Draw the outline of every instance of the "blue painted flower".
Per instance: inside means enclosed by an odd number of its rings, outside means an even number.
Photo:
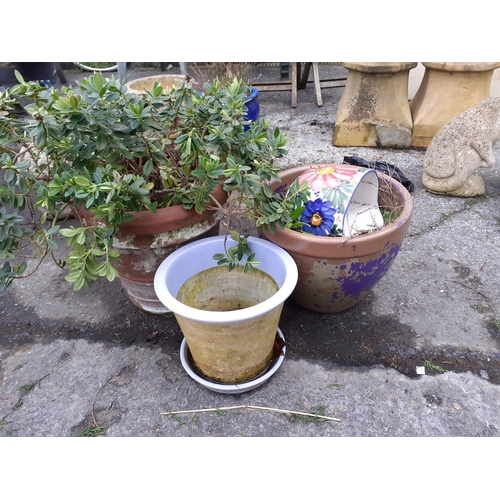
[[[338,210],[334,208],[332,202],[328,201],[324,201],[320,198],[315,199],[317,200],[307,202],[299,220],[305,223],[302,229],[307,232],[320,236],[330,236],[333,227],[335,215]]]

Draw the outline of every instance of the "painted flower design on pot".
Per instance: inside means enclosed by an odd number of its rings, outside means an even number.
[[[304,223],[302,229],[306,232],[319,236],[330,236],[333,230],[336,226],[336,215],[338,211],[333,205],[331,201],[324,201],[320,198],[306,203],[299,221]]]
[[[357,184],[356,177],[360,171],[358,167],[354,167],[350,166],[344,167],[337,165],[321,165],[307,170],[300,175],[300,183],[306,181],[311,189],[310,199],[313,200],[318,198],[331,201],[336,208],[344,214],[349,201]]]
[[[338,188],[342,181],[349,181],[353,179],[359,170],[351,167],[343,167],[335,165],[321,165],[306,171],[300,176],[302,182],[306,180],[313,191],[319,191],[326,186],[332,189]]]

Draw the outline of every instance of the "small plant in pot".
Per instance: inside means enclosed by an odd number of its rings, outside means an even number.
[[[246,213],[273,225],[288,223],[288,201],[275,196],[268,187],[268,183],[279,178],[272,160],[285,154],[286,137],[263,119],[249,124],[245,118],[247,87],[237,79],[223,87],[217,79],[206,84],[203,95],[196,91],[190,78],[167,92],[157,83],[147,93],[131,94],[117,80],[104,78],[98,73],[79,81],[75,88],[46,89],[34,82],[25,82],[18,73],[19,84],[0,95],[0,167],[4,173],[0,190],[0,259],[4,260],[0,272],[0,289],[8,288],[14,281],[36,270],[36,265],[20,257],[30,247],[41,257],[55,254],[61,234],[70,248],[68,254],[55,262],[68,270],[66,278],[77,290],[100,278],[119,278],[134,304],[147,312],[162,313],[167,310],[155,295],[153,284],[154,274],[160,263],[178,246],[190,241],[218,234],[221,217],[227,216],[229,225],[236,215]],[[62,223],[61,212],[68,205],[75,210],[81,224]],[[11,113],[20,98],[32,104],[25,106],[27,117]],[[262,207],[270,203],[276,206],[262,215]],[[146,250],[154,256],[143,259]],[[234,262],[238,255],[228,255]],[[136,275],[126,274],[135,269]]]
[[[231,82],[236,78],[247,85],[246,105],[247,109],[246,117],[250,122],[259,119],[260,111],[259,92],[257,88],[252,86],[250,78],[252,67],[255,63],[243,62],[209,62],[205,63],[190,63],[189,67],[196,79],[200,82],[212,81],[216,77],[223,85]]]

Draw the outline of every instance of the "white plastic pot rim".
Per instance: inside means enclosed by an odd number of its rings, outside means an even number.
[[[278,292],[266,300],[256,305],[243,309],[231,311],[209,311],[193,308],[177,300],[177,295],[180,288],[189,278],[202,271],[217,265],[216,261],[211,257],[216,253],[222,253],[225,235],[203,238],[185,245],[170,254],[159,267],[155,275],[154,284],[155,292],[162,303],[175,314],[196,322],[212,324],[223,324],[238,323],[250,320],[266,314],[282,304],[291,295],[298,281],[298,272],[296,263],[293,259],[285,250],[273,243],[259,238],[250,236],[247,241],[256,258],[261,264],[257,267],[271,276],[277,283],[279,287]],[[227,247],[237,244],[228,238]]]

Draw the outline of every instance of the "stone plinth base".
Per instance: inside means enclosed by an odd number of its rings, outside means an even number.
[[[483,62],[424,62],[425,72],[420,87],[410,103],[413,122],[413,132],[411,146],[418,147],[427,147],[440,128],[462,112],[473,107],[477,104],[490,96],[490,88],[493,71],[500,67],[500,63],[496,62],[487,63]]]
[[[333,142],[334,146],[410,147],[412,128],[412,121],[408,98],[408,87],[409,71],[417,66],[417,62],[375,63],[359,63],[347,62],[342,64],[349,71],[344,92],[338,107]]]

